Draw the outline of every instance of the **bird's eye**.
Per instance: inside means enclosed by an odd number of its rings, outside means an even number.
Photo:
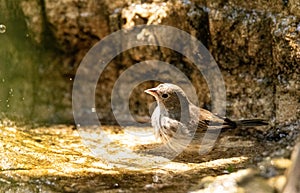
[[[169,97],[169,95],[165,93],[166,94],[162,94],[162,98],[166,98],[165,99]]]

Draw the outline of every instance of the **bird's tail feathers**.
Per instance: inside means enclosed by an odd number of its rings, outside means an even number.
[[[235,121],[235,122],[237,126],[248,127],[259,126],[263,126],[268,125],[267,121],[262,119],[244,119],[246,120],[241,120]]]

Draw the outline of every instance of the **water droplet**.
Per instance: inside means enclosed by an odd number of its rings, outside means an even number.
[[[76,127],[78,128],[82,125],[79,124],[77,124]]]
[[[9,106],[11,105],[7,104],[7,108],[11,107]]]
[[[10,95],[12,96],[13,94],[13,89],[11,88],[10,87],[9,94]]]
[[[4,24],[0,24],[0,33],[5,33],[6,31],[6,26]]]
[[[3,77],[2,82],[5,82],[5,79]]]
[[[96,112],[96,108],[91,108],[92,113],[93,112]]]
[[[116,183],[112,185],[114,186],[112,187],[117,188],[121,186],[117,183]]]

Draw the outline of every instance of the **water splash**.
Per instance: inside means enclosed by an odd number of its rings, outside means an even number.
[[[0,33],[5,33],[6,31],[6,26],[4,24],[0,24]]]

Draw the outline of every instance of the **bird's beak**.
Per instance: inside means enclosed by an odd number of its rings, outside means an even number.
[[[157,96],[157,90],[158,92],[157,88],[150,88],[152,89],[148,89],[144,91],[146,93],[151,95],[155,97]]]

